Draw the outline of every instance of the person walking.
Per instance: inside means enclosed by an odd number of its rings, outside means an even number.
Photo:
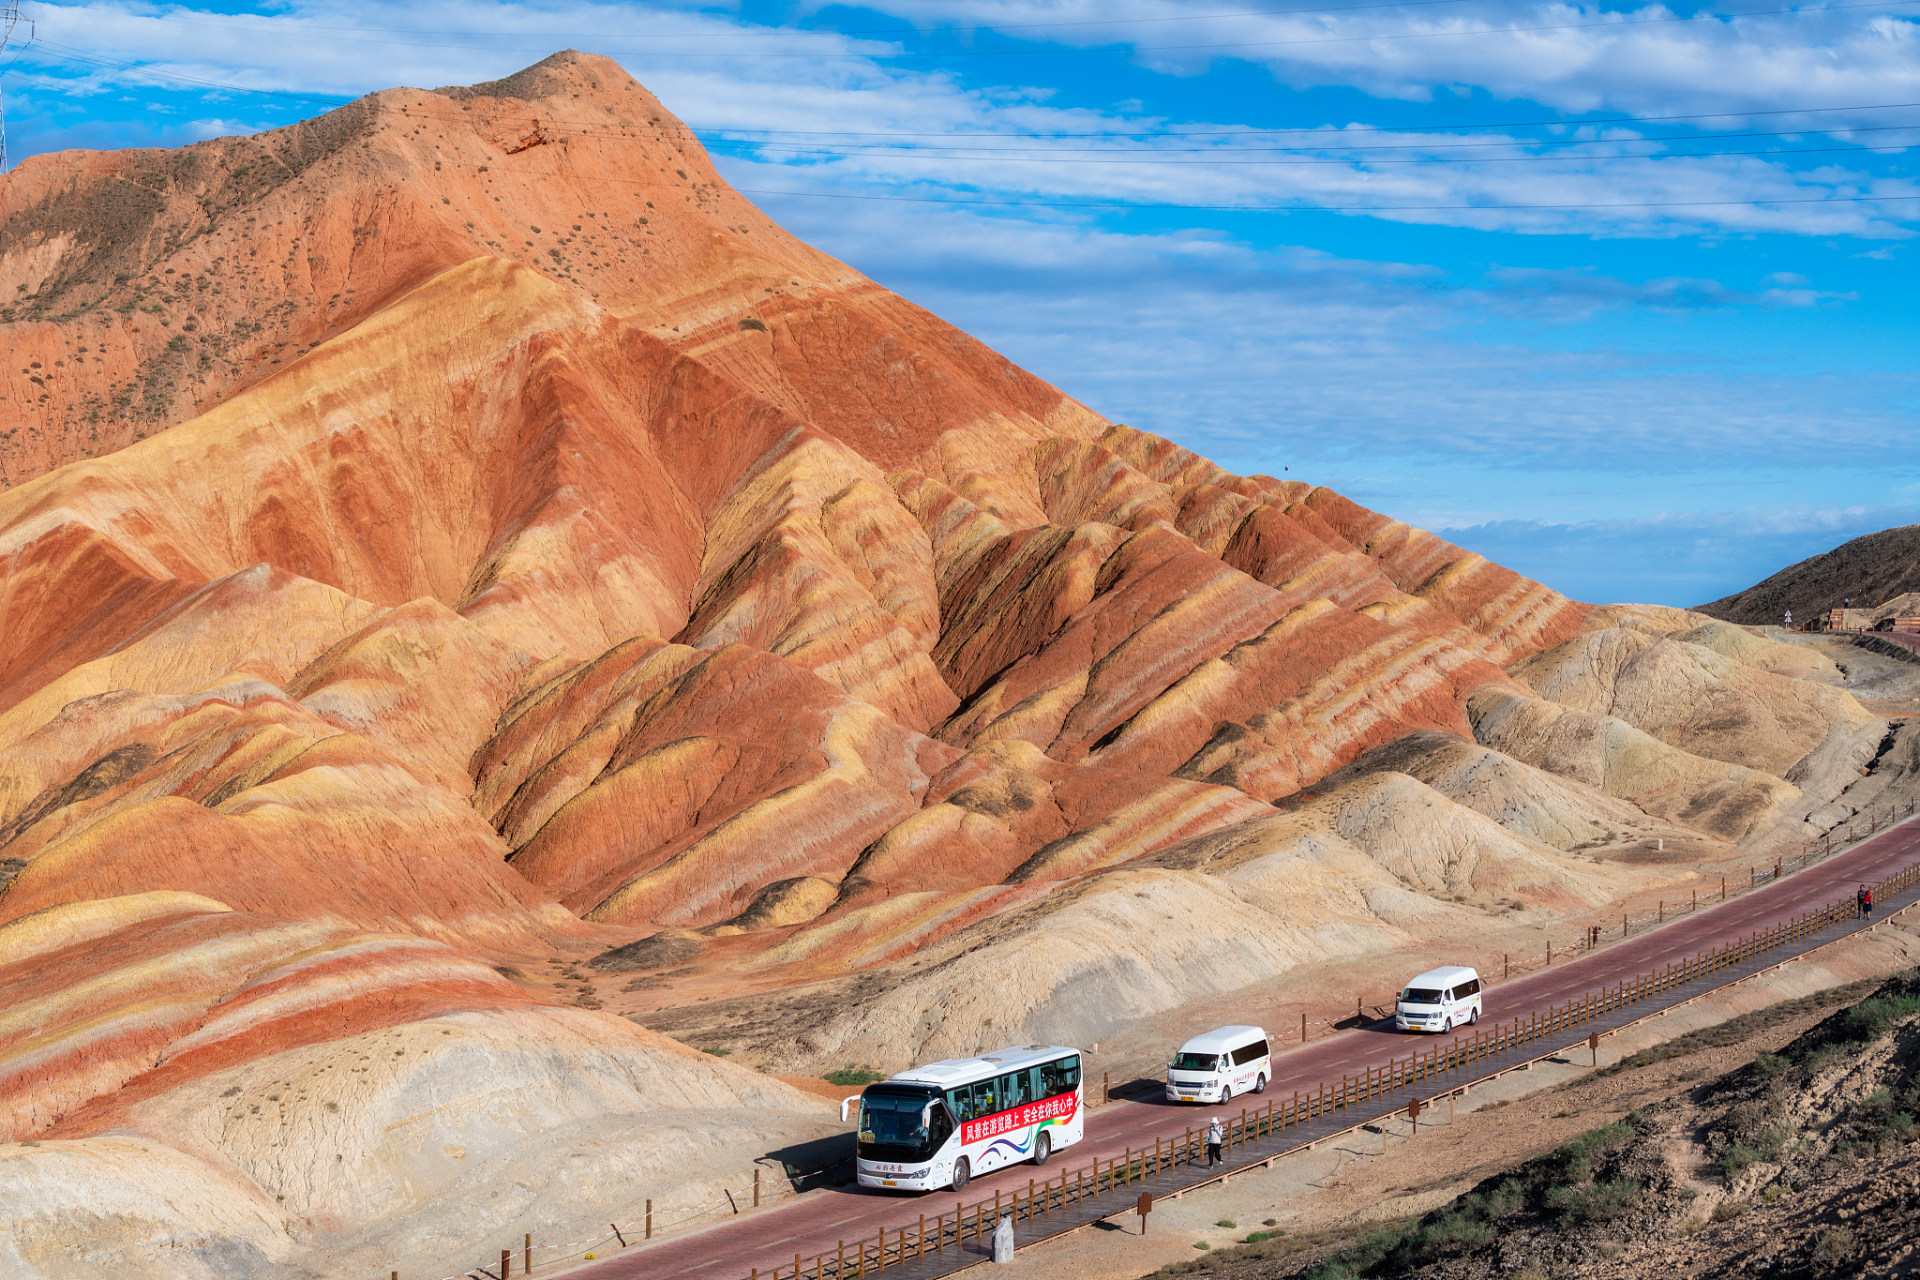
[[[1873,905],[1871,888],[1861,883],[1856,896],[1857,904],[1860,916],[1864,918],[1871,918]]]
[[[1206,1148],[1209,1169],[1222,1160],[1223,1128],[1219,1116],[1211,1117],[1206,1133]]]

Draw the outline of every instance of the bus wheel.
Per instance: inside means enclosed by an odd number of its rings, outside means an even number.
[[[956,1160],[950,1185],[950,1189],[957,1193],[965,1189],[970,1179],[970,1164],[966,1157],[962,1157]]]
[[[1267,1086],[1267,1079],[1263,1072],[1262,1074],[1258,1075],[1252,1090],[1256,1095],[1263,1094]]]
[[[1035,1166],[1043,1166],[1051,1156],[1051,1141],[1050,1134],[1043,1130],[1036,1136],[1032,1161]]]

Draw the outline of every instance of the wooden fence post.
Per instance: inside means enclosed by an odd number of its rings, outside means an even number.
[[[644,1238],[651,1239],[653,1232],[653,1212],[652,1201],[649,1197],[645,1204],[645,1215]]]

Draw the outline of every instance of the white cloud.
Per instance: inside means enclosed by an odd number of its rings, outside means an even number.
[[[1920,204],[1920,183],[1879,175],[1846,157],[1682,156],[1632,130],[1590,131],[1591,145],[1570,149],[1495,131],[1438,135],[1345,127],[1290,138],[1257,137],[1236,122],[1182,121],[1215,134],[1111,143],[1067,138],[1019,141],[983,136],[1007,132],[1144,134],[1169,122],[1111,111],[1055,106],[1047,86],[966,87],[954,73],[906,71],[885,62],[891,41],[761,27],[715,13],[677,13],[573,0],[540,7],[444,0],[423,5],[369,4],[354,8],[357,31],[335,10],[299,2],[272,16],[247,17],[131,4],[41,5],[45,37],[178,75],[287,92],[349,94],[392,84],[432,85],[502,76],[571,37],[614,54],[690,124],[740,137],[770,128],[983,135],[973,139],[882,139],[808,152],[794,138],[772,139],[742,155],[737,145],[718,146],[737,184],[758,191],[1099,205],[1164,204],[1367,210],[1396,221],[1542,234],[1680,235],[1702,231],[1900,237]],[[1414,41],[1344,45],[1326,80],[1407,96],[1416,67],[1423,85],[1480,85],[1512,93]],[[1365,14],[1240,20],[1190,19],[1180,39],[1210,40],[1232,28],[1248,41],[1294,38],[1286,33],[1444,29],[1465,20],[1372,10]],[[1647,76],[1640,57],[1699,73],[1677,50],[1712,34],[1681,27],[1567,35],[1594,59],[1608,40],[1667,41],[1622,55]],[[1032,20],[1032,9],[1002,5],[906,6],[894,10],[927,26],[962,18]],[[1106,9],[1068,2],[1049,11],[1052,18],[1179,15],[1179,7],[1153,1]],[[1801,52],[1845,66],[1854,99],[1881,91],[1849,47]],[[1886,87],[1920,98],[1920,73],[1898,23],[1877,38],[1913,74]],[[1532,47],[1508,59],[1550,82],[1568,56]],[[140,73],[83,67],[77,90],[140,80]],[[1556,5],[1496,9],[1509,18],[1564,17],[1579,11]],[[1064,43],[1109,38],[1112,29],[1089,27],[1056,32]],[[1813,127],[1861,126],[1865,120],[1840,116]],[[1752,102],[1715,99],[1715,109],[1748,109]]]
[[[1572,3],[1511,2],[1425,8],[1356,7],[1353,11],[1208,16],[1229,7],[1203,0],[1061,0],[1047,6],[1045,22],[1100,24],[1026,29],[1018,34],[1071,46],[1124,45],[1148,66],[1192,74],[1222,59],[1260,62],[1290,87],[1353,86],[1379,96],[1424,100],[1458,85],[1481,89],[1498,98],[1535,101],[1568,111],[1623,110],[1635,113],[1766,110],[1913,101],[1920,93],[1920,37],[1910,4],[1744,16],[1684,15],[1656,3],[1621,12]],[[874,6],[926,25],[1032,23],[1035,10],[1018,0],[874,0]],[[1147,25],[1113,25],[1118,20],[1148,20]]]

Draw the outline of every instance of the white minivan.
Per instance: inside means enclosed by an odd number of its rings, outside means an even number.
[[[1413,977],[1396,998],[1395,1026],[1402,1031],[1451,1032],[1456,1026],[1476,1024],[1482,1011],[1482,986],[1476,970],[1462,966],[1446,966]]]
[[[1170,1101],[1223,1102],[1242,1092],[1264,1093],[1271,1074],[1270,1049],[1264,1029],[1254,1026],[1225,1026],[1197,1036],[1183,1044],[1168,1066],[1166,1096]]]

